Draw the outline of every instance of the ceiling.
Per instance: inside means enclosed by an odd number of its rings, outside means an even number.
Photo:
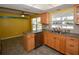
[[[26,5],[36,8],[41,10],[45,10],[53,8],[57,6],[60,6],[62,4],[26,4]]]
[[[72,4],[0,4],[0,7],[2,7],[14,9],[19,10],[26,11],[34,13],[40,13],[52,11],[65,8],[68,8],[74,5]]]

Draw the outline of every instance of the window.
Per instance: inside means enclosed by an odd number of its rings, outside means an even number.
[[[62,18],[63,19],[62,22],[62,29],[74,29],[74,20],[73,16],[69,16]]]
[[[32,21],[32,30],[36,32],[38,32],[42,31],[42,29],[41,18],[39,17],[35,18],[33,18]]]
[[[52,19],[51,24],[52,28],[56,28],[61,26],[61,17],[57,17],[53,18],[52,16]]]
[[[67,29],[71,30],[74,29],[74,12],[73,14],[74,10],[73,9],[71,10],[71,9],[64,12],[59,12],[55,14],[52,15],[52,18],[50,22],[51,28],[51,29],[59,27],[62,29]]]
[[[52,17],[51,23],[50,21],[51,24],[51,27],[54,28],[61,27],[63,29],[74,29],[74,17],[72,16],[61,16],[59,17],[54,17],[56,18]]]
[[[36,31],[36,18],[33,18],[32,21],[32,30],[35,31]]]

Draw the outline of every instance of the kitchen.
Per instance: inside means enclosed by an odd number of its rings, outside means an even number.
[[[5,4],[1,4],[0,7],[0,24],[1,22],[0,27],[0,54],[3,55],[16,55],[18,54],[23,55],[21,54],[26,55],[32,55],[30,54],[35,55],[79,55],[79,18],[78,20],[79,16],[78,12],[79,5],[77,4],[63,4],[59,5],[49,4],[37,4],[21,5],[23,4],[15,5],[16,4],[11,5]],[[23,7],[26,7],[26,9],[24,8],[23,10]],[[19,6],[21,7],[18,7]]]

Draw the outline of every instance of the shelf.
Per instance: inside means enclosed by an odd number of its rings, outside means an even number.
[[[27,17],[23,17],[11,16],[0,16],[0,18],[4,19],[8,18],[12,18],[21,19],[27,19]]]

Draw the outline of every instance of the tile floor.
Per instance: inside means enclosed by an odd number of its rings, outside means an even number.
[[[20,36],[19,38],[15,38],[2,41],[2,47],[3,45],[2,49],[3,47],[2,55],[62,55],[62,54],[46,46],[42,46],[29,52],[26,52],[22,46],[21,43],[22,38]]]

